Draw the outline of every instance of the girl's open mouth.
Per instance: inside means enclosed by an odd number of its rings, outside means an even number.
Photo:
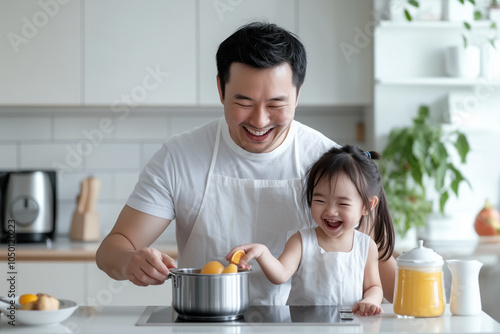
[[[338,228],[342,225],[342,221],[332,221],[324,220],[327,227],[328,227],[332,229],[336,229]]]

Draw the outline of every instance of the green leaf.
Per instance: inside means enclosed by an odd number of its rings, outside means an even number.
[[[407,9],[405,9],[404,12],[405,16],[407,20],[408,21],[412,21],[412,19],[411,15]]]
[[[461,162],[464,163],[466,162],[466,157],[470,149],[469,144],[466,137],[463,133],[459,133],[456,141],[454,145],[456,147],[457,151],[461,158]]]
[[[495,39],[489,39],[489,42],[492,47],[496,50],[496,48]]]
[[[475,0],[468,0],[471,4],[475,5]],[[462,2],[462,4],[464,4],[463,0],[458,0]]]
[[[436,166],[440,164],[443,161],[447,161],[449,155],[443,143],[439,141],[435,141],[432,145],[432,158],[435,163],[436,161]]]
[[[452,188],[458,196],[458,184],[456,185],[453,183],[458,182],[456,183],[466,182],[471,190],[472,188],[472,187],[469,181],[464,177],[460,171],[451,164],[449,166],[450,171],[451,169],[455,176],[455,177],[451,185]]]
[[[497,25],[496,22],[492,22],[490,26],[490,29],[497,29]]]
[[[408,0],[408,3],[413,6],[418,8],[419,6],[419,2],[416,0]]]
[[[427,149],[423,140],[415,140],[412,146],[412,153],[418,161],[419,160],[425,160],[425,158],[427,154]]]
[[[414,119],[414,121],[418,121],[420,123],[425,123],[427,119],[428,119],[430,114],[429,109],[429,107],[425,105],[423,105],[419,107],[418,111],[418,115],[416,119]]]
[[[474,13],[474,20],[477,21],[481,20],[482,18],[482,13],[480,11],[476,10]]]
[[[413,166],[410,171],[410,173],[415,182],[421,186],[422,188],[423,186],[423,176],[422,169],[418,168],[418,166]]]
[[[448,192],[444,192],[440,197],[440,212],[443,213],[444,213],[444,208],[447,201],[449,197],[449,196]]]
[[[435,188],[439,193],[443,189],[446,173],[448,169],[448,164],[444,160],[439,166],[435,172]]]
[[[463,34],[462,33],[463,44],[464,48],[467,48],[468,44],[468,42],[467,37]]]
[[[458,0],[462,5],[466,2],[463,0]]]
[[[457,170],[455,170],[455,179],[452,181],[450,186],[456,196],[458,196],[459,186],[462,181],[464,181],[464,179],[461,173]]]
[[[465,29],[470,30],[471,30],[471,26],[468,22],[464,21],[463,24],[465,28]]]

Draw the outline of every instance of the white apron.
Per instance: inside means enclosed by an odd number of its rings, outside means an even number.
[[[292,285],[287,305],[344,305],[352,307],[363,298],[363,291],[364,271],[369,249],[370,237],[364,233],[354,230],[353,245],[351,252],[326,252],[319,246],[315,228],[300,230],[302,241],[302,258],[298,269],[292,278]]]
[[[283,161],[284,164],[291,164],[296,166],[298,178],[282,180],[264,180],[238,179],[213,173],[219,147],[224,118],[220,119],[218,126],[213,155],[208,175],[207,182],[199,213],[185,247],[179,256],[179,267],[187,267],[200,268],[208,261],[217,260],[227,266],[225,257],[232,248],[245,243],[261,243],[267,246],[273,255],[277,257],[282,253],[287,239],[293,232],[310,225],[304,211],[296,208],[301,207],[302,193],[302,185],[299,160],[297,139],[291,128],[288,135],[294,135],[294,149],[295,161]],[[252,264],[252,271],[250,275],[250,305],[284,305],[287,299],[290,288],[289,282],[277,286],[268,281],[255,259]]]

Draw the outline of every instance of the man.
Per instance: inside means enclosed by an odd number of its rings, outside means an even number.
[[[217,84],[221,102],[224,107],[224,117],[188,132],[170,138],[145,167],[135,188],[111,232],[103,241],[97,252],[97,265],[114,279],[128,279],[136,285],[162,284],[168,277],[169,268],[175,267],[175,260],[149,247],[175,218],[178,249],[178,266],[201,268],[207,261],[222,260],[235,245],[253,242],[266,244],[275,256],[280,255],[288,236],[300,229],[313,224],[302,198],[302,180],[309,166],[323,153],[335,143],[318,132],[295,121],[294,116],[306,70],[306,54],[303,46],[294,35],[272,24],[252,23],[243,27],[221,43],[217,52]],[[250,277],[250,304],[285,304],[290,285],[273,286],[256,265]],[[386,295],[391,301],[394,281],[395,262],[393,258],[386,262],[380,262],[382,281],[389,288]]]

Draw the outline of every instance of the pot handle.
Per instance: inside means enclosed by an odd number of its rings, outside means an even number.
[[[177,288],[178,286],[178,275],[174,274],[176,273],[171,272],[170,271],[167,279],[172,279],[172,284],[174,288]]]

